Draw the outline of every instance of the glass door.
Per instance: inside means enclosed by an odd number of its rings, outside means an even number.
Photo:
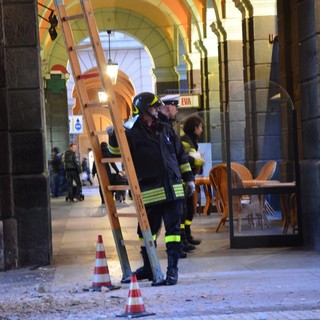
[[[288,93],[276,83],[260,81],[254,81],[246,84],[238,93],[243,104],[230,103],[224,115],[226,143],[226,165],[228,188],[228,197],[230,237],[230,248],[293,246],[302,244],[302,232],[300,214],[300,187],[297,136],[297,126],[296,113]]]

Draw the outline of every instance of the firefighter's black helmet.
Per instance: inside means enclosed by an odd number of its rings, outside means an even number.
[[[133,114],[141,114],[145,112],[146,112],[149,107],[159,107],[164,104],[163,103],[155,94],[148,92],[143,92],[134,97],[133,102]]]

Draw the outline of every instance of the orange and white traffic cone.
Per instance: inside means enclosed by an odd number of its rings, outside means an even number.
[[[110,290],[118,289],[121,287],[119,286],[115,286],[111,284],[111,281],[105,253],[102,237],[101,235],[98,235],[98,238],[96,248],[96,256],[94,272],[94,273],[92,285],[89,289],[86,290],[93,291],[101,291],[101,287],[106,287]]]
[[[137,280],[136,275],[133,273],[131,277],[130,287],[128,297],[128,301],[126,307],[125,312],[119,315],[116,316],[119,317],[123,317],[136,318],[146,316],[153,315],[156,313],[148,312],[147,312],[142,298],[141,293]]]

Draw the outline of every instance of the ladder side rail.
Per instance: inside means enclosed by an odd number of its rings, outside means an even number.
[[[131,269],[127,253],[125,248],[122,244],[123,238],[118,217],[116,216],[117,210],[113,198],[112,192],[107,190],[107,186],[110,184],[104,165],[101,163],[102,155],[100,144],[96,136],[92,134],[92,130],[89,129],[94,127],[92,113],[87,110],[89,109],[84,107],[89,100],[84,80],[76,78],[82,73],[77,53],[73,50],[69,50],[74,46],[73,34],[68,20],[63,21],[63,17],[67,15],[63,5],[56,6],[58,16],[63,32],[64,39],[68,52],[72,72],[75,79],[75,82],[84,118],[89,140],[91,143],[93,151],[95,155],[96,166],[103,194],[106,200],[108,215],[116,246],[118,251],[119,256],[124,278],[130,278],[131,274]],[[56,1],[60,3],[62,1]]]
[[[97,29],[93,12],[90,1],[86,0],[80,0],[84,11],[90,32],[90,37],[93,44],[93,47],[101,78],[102,85],[109,98],[109,107],[112,111],[111,116],[123,161],[126,170],[129,178],[129,184],[133,187],[132,192],[134,192],[139,204],[142,203],[142,197],[139,185],[137,179],[133,179],[131,173],[135,172],[134,166],[131,159],[131,154],[127,142],[123,126],[119,109],[117,105],[115,96],[110,79],[106,74],[106,65],[107,65],[104,53],[100,41],[99,34]],[[141,230],[151,229],[150,228],[144,205],[139,205],[137,209],[143,218],[141,221]]]
[[[102,86],[109,98],[110,109],[112,110],[111,115],[114,126],[115,132],[122,156],[132,194],[133,200],[137,214],[139,223],[143,236],[148,255],[152,268],[154,277],[156,281],[160,281],[163,277],[159,261],[150,229],[149,223],[140,188],[129,148],[121,118],[120,112],[116,102],[116,99],[112,85],[110,80],[106,73],[106,60],[104,52],[102,48],[98,31],[95,20],[93,11],[89,0],[80,0],[86,19],[87,25],[90,32],[90,37],[93,44],[93,47],[101,78]]]
[[[85,80],[79,79],[78,80],[78,76],[82,74],[82,72],[78,57],[77,52],[71,49],[75,46],[72,30],[70,26],[70,22],[62,18],[66,16],[65,6],[61,5],[62,6],[57,7],[58,16],[63,30],[64,40],[69,54],[70,64],[74,78],[83,115],[84,115],[84,124],[85,124],[87,133],[95,154],[95,158],[97,169],[98,174],[102,180],[102,182],[106,182],[102,185],[109,185],[108,177],[103,181],[105,176],[107,176],[105,173],[105,168],[101,165],[102,154],[99,142],[95,135],[92,134],[92,130],[95,126],[93,119],[92,111],[97,111],[97,107],[91,110],[85,106],[89,103],[89,99],[85,83]],[[118,224],[117,226],[120,227],[119,221],[117,218],[111,225]],[[107,199],[110,195],[105,195]],[[113,201],[109,201],[110,203]]]
[[[89,135],[89,141],[92,141],[92,137],[90,128],[94,128],[94,123],[92,115],[93,114],[87,115],[84,109],[84,103],[89,101],[89,100],[86,88],[85,81],[77,78],[82,74],[81,67],[79,61],[78,55],[76,51],[72,49],[75,45],[75,43],[72,30],[70,26],[70,21],[63,19],[67,14],[62,0],[55,0],[56,7],[60,24],[63,31],[63,36],[69,58],[70,65],[71,69],[74,79],[77,90],[82,112],[84,116],[84,123],[86,127],[86,130]],[[101,150],[95,146],[94,150],[99,150],[94,152],[101,160],[102,156]],[[80,16],[84,19],[84,14]],[[100,174],[103,172],[100,168]],[[98,141],[94,141],[96,145]],[[98,175],[99,173],[98,169],[97,167]],[[61,5],[56,5],[59,3]]]

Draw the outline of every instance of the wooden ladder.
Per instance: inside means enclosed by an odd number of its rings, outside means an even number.
[[[130,281],[131,275],[131,270],[126,248],[126,244],[133,244],[137,245],[138,241],[128,240],[124,240],[119,219],[120,217],[137,219],[143,235],[145,245],[152,269],[154,281],[158,282],[162,280],[163,276],[149,224],[141,193],[131,155],[128,145],[120,113],[113,88],[110,80],[106,73],[106,58],[101,43],[92,7],[89,0],[80,0],[82,13],[68,16],[64,0],[54,0],[59,22],[69,57],[69,61],[76,86],[83,117],[83,122],[86,127],[89,140],[91,144],[101,188],[105,201],[116,247],[123,274],[122,282],[126,282]],[[101,131],[96,130],[94,119],[95,114],[110,116],[114,127],[115,132],[122,156],[122,158],[103,158],[100,143],[98,136]],[[106,163],[121,161],[124,165],[128,179],[129,185],[119,186],[111,185],[105,168]],[[130,188],[136,213],[118,213],[113,196],[112,191],[119,190],[127,190]],[[99,77],[101,81],[103,91],[108,95],[108,104],[97,101],[90,101],[87,90],[85,80],[94,77]],[[94,53],[97,66],[98,72],[89,74],[84,74],[81,69],[78,51],[87,47],[91,47]],[[85,20],[90,43],[83,45],[76,44],[73,36],[72,25],[77,26],[76,22],[82,19]]]

